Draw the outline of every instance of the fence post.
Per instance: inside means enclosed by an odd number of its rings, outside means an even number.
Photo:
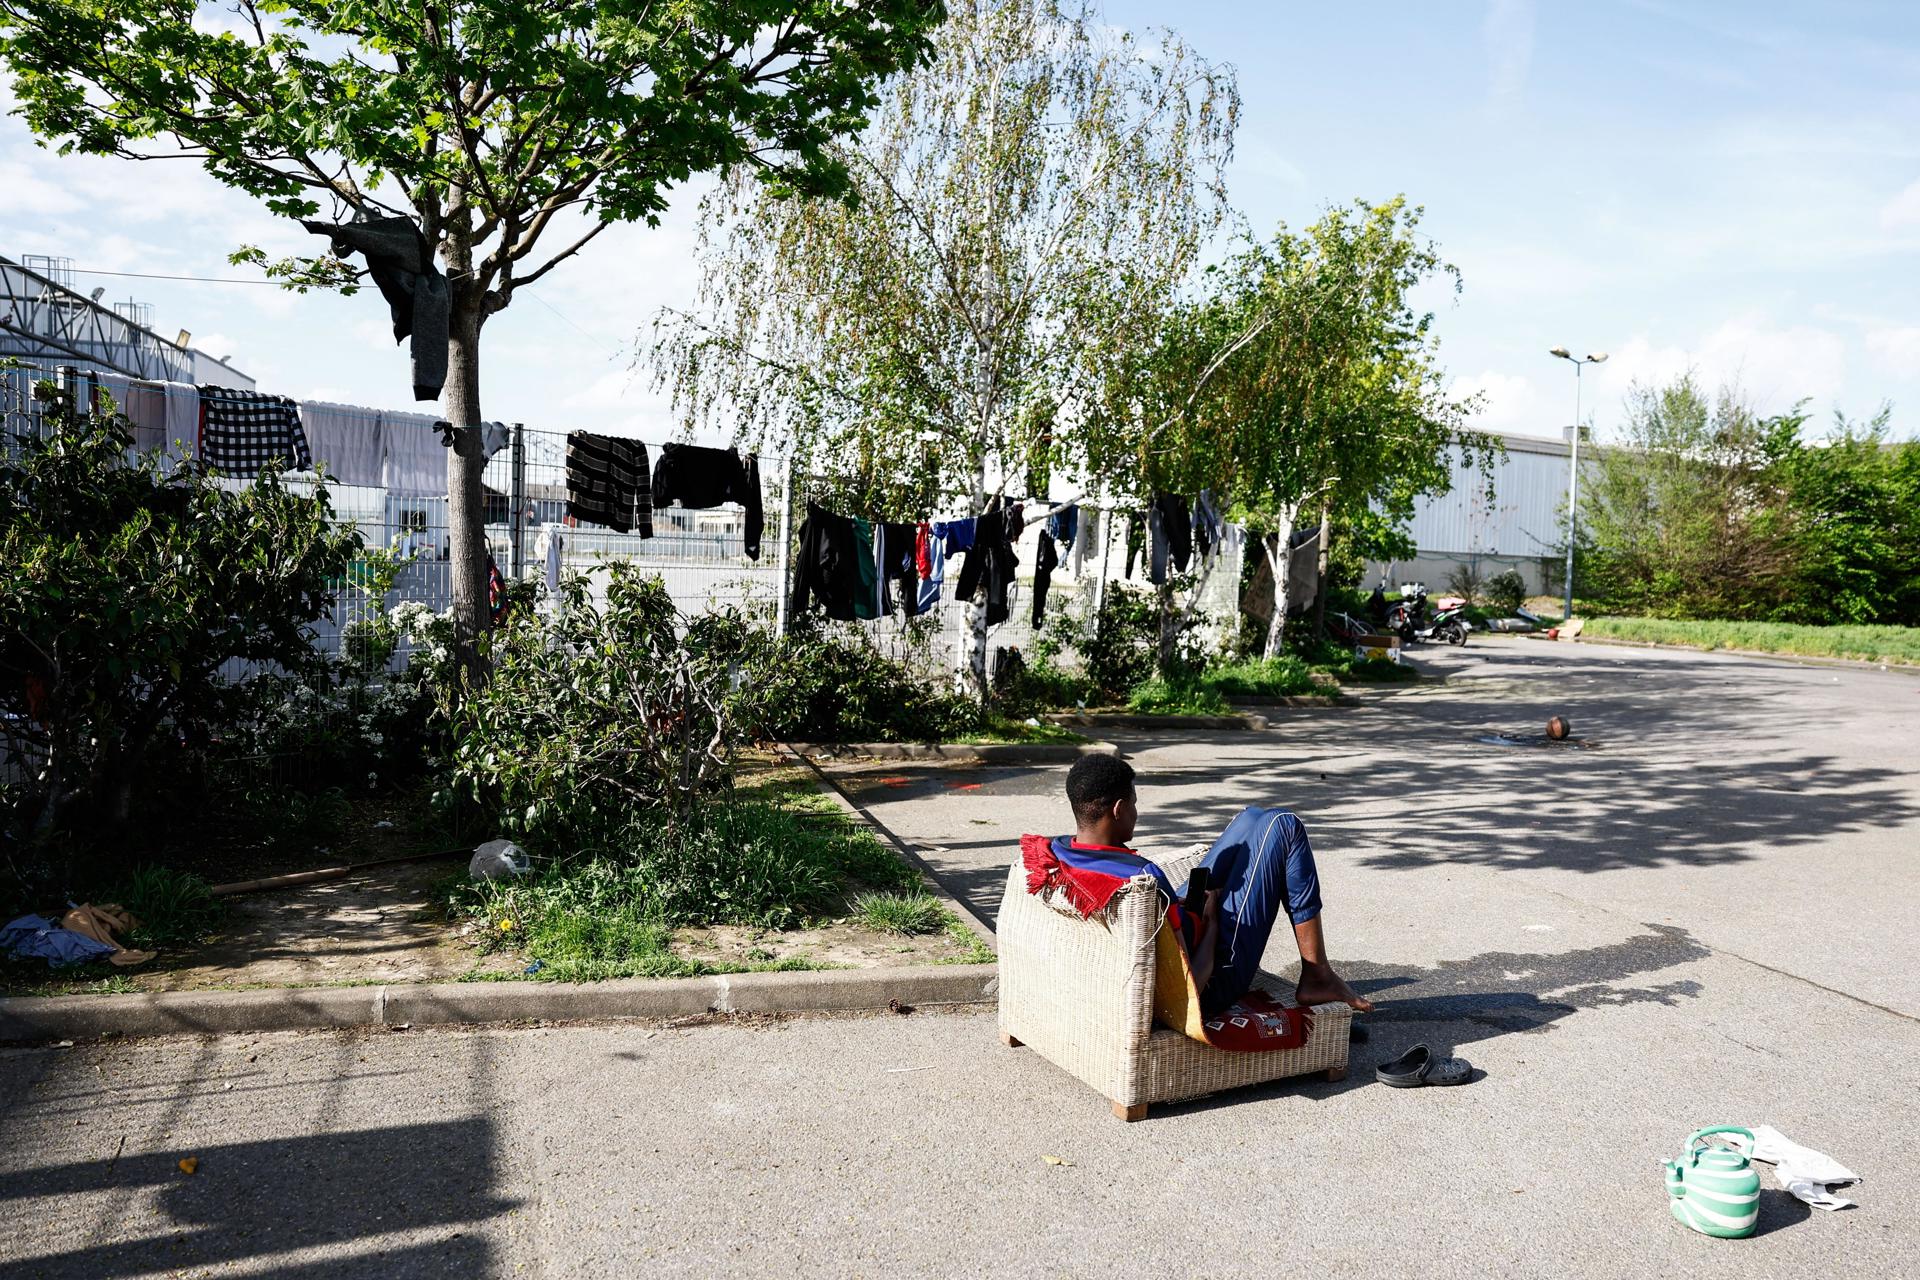
[[[788,614],[791,589],[791,575],[792,512],[794,503],[794,482],[792,458],[790,452],[782,466],[782,495],[779,531],[778,580],[776,607],[776,637],[783,638],[787,635],[790,620]]]
[[[512,426],[510,439],[511,469],[509,525],[511,541],[511,578],[517,582],[523,577],[525,565],[524,545],[527,499],[524,436],[524,424],[516,422]]]

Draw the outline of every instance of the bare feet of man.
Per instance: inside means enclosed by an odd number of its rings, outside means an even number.
[[[1358,1012],[1371,1012],[1374,1007],[1373,1003],[1357,994],[1329,965],[1303,965],[1295,996],[1298,1005],[1309,1007],[1329,1003],[1345,1003]]]

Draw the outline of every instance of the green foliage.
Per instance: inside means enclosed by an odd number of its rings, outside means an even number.
[[[1074,701],[1115,702],[1127,698],[1132,690],[1155,673],[1161,654],[1161,606],[1151,591],[1119,582],[1109,582],[1094,625],[1089,629],[1072,615],[1062,614],[1049,627],[1057,652],[1070,650],[1077,655],[1084,683],[1077,689]],[[1173,648],[1174,668],[1195,667],[1202,661],[1197,619],[1176,611],[1171,617],[1175,632]]]
[[[807,811],[759,799],[703,806],[696,821],[635,831],[636,845],[622,856],[547,861],[525,881],[458,882],[450,892],[450,914],[476,922],[484,946],[511,949],[543,964],[543,976],[563,980],[623,976],[666,976],[700,969],[670,953],[667,942],[674,926],[726,924],[782,929],[800,926],[842,907],[849,884],[892,892],[917,889],[919,878],[866,831],[843,824],[813,821]]]
[[[237,659],[300,673],[316,669],[306,628],[332,607],[339,581],[360,542],[356,534],[336,527],[324,486],[307,495],[290,492],[271,471],[235,492],[187,462],[168,472],[153,455],[127,460],[132,438],[124,418],[80,419],[56,406],[50,436],[21,438],[0,462],[0,688],[0,775],[6,779],[5,841],[47,840],[59,835],[68,851],[113,843],[134,815],[137,793],[154,779],[178,775],[181,753],[203,752],[231,725],[245,696],[219,677],[222,666]]]
[[[1665,387],[1635,387],[1622,441],[1597,451],[1582,492],[1577,571],[1580,594],[1610,610],[1661,617],[1819,623],[1920,623],[1920,444],[1890,442],[1886,410],[1864,425],[1840,419],[1827,439],[1808,439],[1804,412],[1759,419],[1728,389],[1711,400],[1689,374]]]
[[[147,866],[134,869],[122,887],[109,897],[127,909],[139,922],[129,943],[141,948],[187,945],[203,941],[227,915],[226,903],[212,894],[210,885],[197,875],[159,866]]]
[[[921,890],[904,892],[866,893],[856,896],[852,904],[853,916],[862,925],[877,932],[892,932],[910,936],[940,931],[945,927],[951,913],[937,900]]]
[[[475,686],[449,685],[443,706],[452,745],[448,786],[441,798],[467,804],[499,831],[544,851],[616,854],[639,845],[649,831],[683,822],[701,799],[729,785],[737,730],[728,711],[732,656],[690,628],[686,644],[677,633],[683,622],[658,577],[645,577],[630,561],[608,563],[603,604],[592,601],[581,577],[566,581],[562,607],[552,619],[524,613],[490,636],[491,678]]]
[[[1484,589],[1485,600],[1497,610],[1509,615],[1523,606],[1527,595],[1526,583],[1523,577],[1517,570],[1507,569],[1487,580]]]
[[[1582,638],[1626,640],[1649,643],[1685,645],[1706,649],[1735,649],[1902,664],[1920,664],[1920,630],[1909,626],[1877,625],[1810,625],[1747,621],[1687,620],[1603,616],[1586,619]]]
[[[1128,698],[1128,709],[1143,713],[1170,714],[1224,714],[1234,701],[1322,695],[1330,692],[1314,679],[1306,660],[1290,655],[1273,659],[1253,659],[1178,670],[1166,676],[1155,676],[1135,686]]]
[[[1147,714],[1221,715],[1229,710],[1224,699],[1217,690],[1206,687],[1191,676],[1176,673],[1169,676],[1152,676],[1136,685],[1129,694],[1126,705],[1130,711]]]
[[[984,727],[978,703],[963,695],[935,690],[902,663],[879,652],[863,631],[832,629],[806,622],[781,641],[765,630],[749,629],[739,632],[743,659],[732,705],[744,726],[761,739],[822,742],[904,741],[939,742],[978,733]]]

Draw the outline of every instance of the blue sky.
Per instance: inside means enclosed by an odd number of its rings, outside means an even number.
[[[1735,380],[1763,411],[1809,396],[1822,419],[1836,406],[1860,417],[1891,400],[1899,435],[1920,429],[1920,310],[1912,301],[1920,251],[1920,6],[1893,3],[1719,4],[1671,0],[1334,5],[1108,0],[1109,21],[1131,27],[1174,25],[1202,55],[1237,66],[1244,104],[1230,197],[1256,231],[1309,221],[1328,204],[1403,193],[1427,209],[1426,228],[1465,276],[1461,299],[1436,297],[1444,363],[1459,389],[1485,393],[1487,429],[1549,435],[1572,418],[1572,369],[1545,354],[1555,344],[1613,355],[1586,378],[1586,409],[1603,432],[1618,420],[1627,385],[1697,368],[1710,384]],[[665,408],[628,369],[631,345],[658,307],[691,298],[692,192],[659,229],[619,228],[489,324],[484,379],[486,415],[554,429],[589,427],[668,435]],[[243,241],[287,252],[308,239],[184,163],[65,158],[35,148],[18,120],[0,120],[0,254],[62,253],[82,268],[235,277],[224,255]],[[82,276],[82,286],[154,303],[157,328],[192,330],[196,342],[285,394],[405,408],[406,356],[392,347],[378,295],[297,298],[269,288]]]

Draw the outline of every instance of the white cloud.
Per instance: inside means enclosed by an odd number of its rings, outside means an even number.
[[[1907,186],[1881,209],[1879,219],[1881,227],[1888,230],[1920,226],[1920,179]]]
[[[1757,412],[1782,412],[1804,397],[1831,402],[1846,387],[1847,341],[1835,331],[1797,323],[1777,328],[1758,314],[1733,317],[1690,344],[1662,343],[1644,334],[1635,334],[1612,353],[1609,362],[1587,373],[1592,414],[1603,426],[1616,417],[1622,400],[1633,384],[1661,385],[1691,370],[1709,391],[1725,386],[1737,388]]]
[[[1497,108],[1513,103],[1523,93],[1533,53],[1535,17],[1532,0],[1491,0],[1482,27],[1483,40],[1489,60],[1490,76],[1488,95],[1490,105]]]
[[[1458,400],[1478,393],[1482,398],[1481,408],[1471,424],[1475,429],[1494,433],[1552,437],[1572,414],[1571,388],[1563,403],[1557,403],[1530,377],[1487,370],[1480,373],[1455,377],[1447,389],[1448,398]]]
[[[1864,337],[1865,346],[1882,368],[1898,377],[1909,378],[1920,375],[1920,327],[1890,327],[1868,330]]]

